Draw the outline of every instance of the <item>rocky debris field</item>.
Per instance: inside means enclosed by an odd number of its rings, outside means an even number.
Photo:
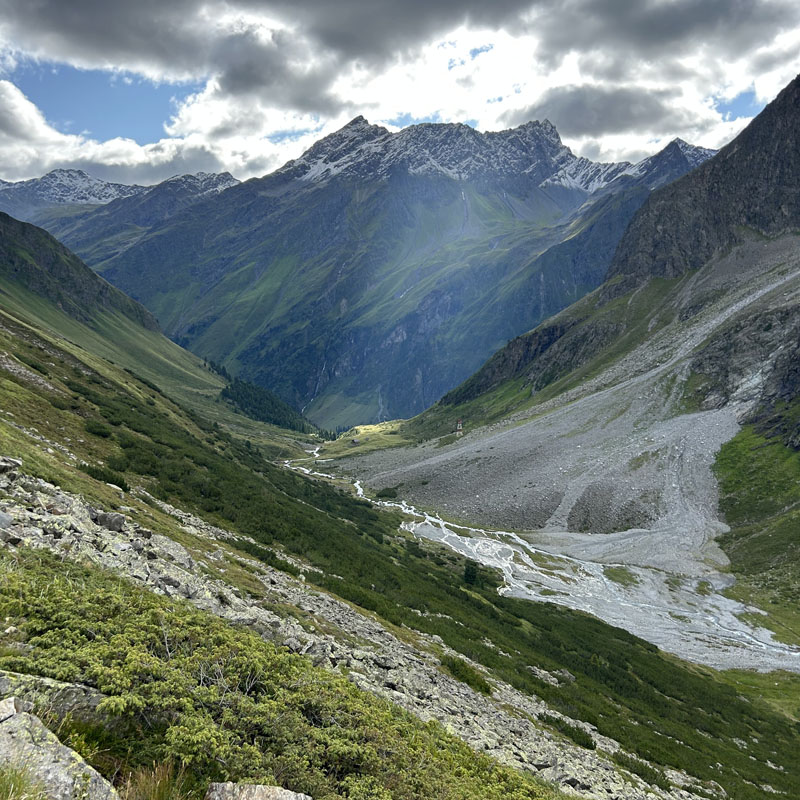
[[[186,534],[204,545],[193,552],[173,540],[143,528],[120,513],[93,508],[79,496],[62,491],[48,482],[21,474],[19,462],[4,457],[0,461],[0,545],[12,549],[20,547],[45,548],[72,559],[88,561],[122,575],[158,593],[183,598],[195,606],[230,621],[248,627],[298,653],[302,653],[320,667],[343,670],[358,687],[386,697],[424,720],[436,719],[477,750],[518,768],[533,771],[563,790],[587,798],[638,800],[653,796],[689,800],[696,796],[678,787],[666,792],[622,771],[602,755],[618,750],[618,743],[601,736],[585,722],[566,719],[593,735],[597,751],[584,750],[536,725],[539,714],[561,715],[534,699],[490,678],[492,697],[484,696],[442,672],[438,655],[448,651],[439,639],[410,632],[403,640],[351,606],[288,575],[232,551],[226,546],[235,536],[165,504],[163,508],[177,518]],[[263,597],[251,597],[224,580],[207,574],[213,570],[223,574],[232,563],[247,569],[263,586]],[[689,784],[688,776],[670,770],[668,777],[677,786]],[[300,620],[286,612],[289,606]]]
[[[438,533],[439,524],[418,529],[485,563],[503,568],[515,593],[538,600],[544,588],[550,601],[585,610],[633,632],[682,657],[723,668],[800,670],[800,651],[776,643],[769,632],[742,622],[737,615],[755,610],[730,602],[719,593],[733,581],[724,571],[729,561],[714,541],[727,527],[719,520],[717,484],[711,469],[718,449],[740,430],[740,422],[757,402],[781,343],[777,340],[768,359],[752,359],[752,369],[738,376],[722,406],[685,413],[684,387],[690,378],[693,353],[737,318],[800,300],[800,261],[793,236],[768,243],[750,243],[691,278],[676,301],[675,320],[593,378],[557,398],[500,423],[475,430],[445,447],[435,440],[416,447],[378,451],[340,461],[335,467],[374,490],[397,486],[401,498],[444,519],[465,522],[467,528],[451,528],[462,537]],[[572,566],[560,586],[526,577],[513,553],[514,546],[570,559]],[[598,592],[598,565],[630,567],[633,577],[626,593],[615,587],[609,603],[608,580]],[[484,530],[524,532],[524,540],[506,548],[507,558],[498,560],[497,544],[480,543]],[[683,595],[675,589],[696,587],[703,580],[714,593],[713,597]],[[698,302],[703,310],[684,318]]]

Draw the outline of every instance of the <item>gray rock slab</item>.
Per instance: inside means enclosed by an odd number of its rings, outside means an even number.
[[[119,796],[115,789],[74,751],[60,743],[57,737],[34,715],[18,711],[14,698],[6,698],[0,709],[0,766],[25,769],[32,781],[42,786],[49,800],[119,800]]]
[[[279,787],[263,785],[247,785],[228,782],[226,783],[211,783],[204,800],[313,800],[309,795],[293,792]]]

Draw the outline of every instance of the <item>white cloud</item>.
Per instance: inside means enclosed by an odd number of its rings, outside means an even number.
[[[746,122],[727,120],[714,104],[753,90],[762,103],[772,98],[800,70],[800,32],[797,9],[785,0],[679,0],[599,4],[581,0],[498,0],[492,7],[469,0],[410,0],[407,8],[386,0],[300,0],[291,5],[288,0],[179,0],[166,4],[158,0],[73,0],[69,2],[0,0],[0,70],[13,71],[18,57],[36,58],[160,81],[193,80],[205,87],[182,101],[165,125],[162,140],[141,146],[126,138],[100,142],[83,135],[59,134],[13,85],[5,81],[0,92],[0,162],[5,180],[38,175],[54,166],[83,165],[98,174],[147,182],[192,169],[228,169],[241,179],[266,173],[361,112],[372,122],[428,118],[447,122],[473,120],[482,130],[495,130],[523,120],[526,114],[547,112],[575,152],[609,160],[633,159],[652,153],[675,136],[713,148],[726,143]]]

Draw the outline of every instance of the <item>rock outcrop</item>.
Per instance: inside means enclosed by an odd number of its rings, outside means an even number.
[[[309,795],[297,793],[279,787],[262,785],[249,785],[229,783],[213,783],[209,788],[204,800],[313,800]]]
[[[74,751],[60,743],[58,739],[37,717],[29,712],[31,705],[14,697],[8,697],[0,703],[0,766],[24,769],[33,784],[41,787],[49,800],[119,800],[119,796],[112,786],[93,769]]]

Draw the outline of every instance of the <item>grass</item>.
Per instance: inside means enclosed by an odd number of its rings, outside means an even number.
[[[402,432],[403,420],[394,420],[370,425],[360,425],[340,435],[334,442],[325,442],[319,457],[326,458],[338,458],[346,456],[366,454],[377,450],[407,445],[411,442]]]
[[[800,453],[784,444],[779,435],[769,435],[751,423],[721,448],[715,463],[715,471],[720,484],[720,508],[731,530],[717,540],[731,561],[731,570],[737,575],[737,584],[727,593],[746,602],[756,603],[766,614],[758,623],[771,629],[781,641],[800,645],[800,502]]]
[[[610,580],[623,586],[628,587],[636,585],[640,582],[637,576],[631,570],[624,566],[604,566],[603,569],[604,576]]]
[[[26,769],[8,765],[0,766],[0,800],[47,800],[47,796],[42,786],[32,778]]]

